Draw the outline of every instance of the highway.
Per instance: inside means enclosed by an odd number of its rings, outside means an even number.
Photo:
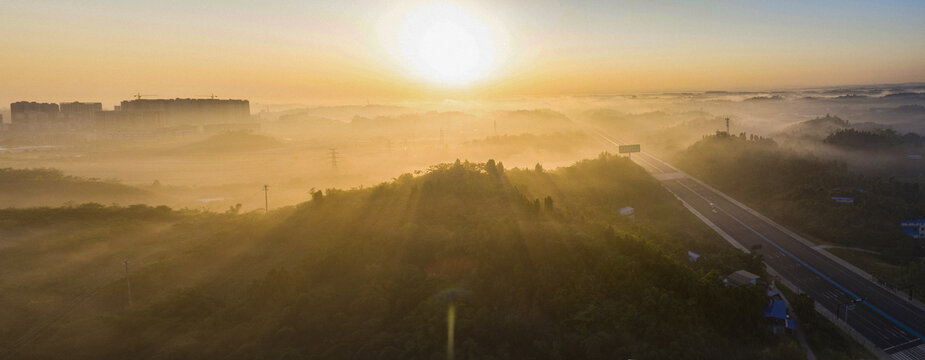
[[[811,243],[729,197],[695,179],[649,153],[631,153],[631,159],[651,173],[691,211],[727,239],[763,256],[767,265],[783,278],[810,296],[820,305],[842,319],[846,319],[852,330],[860,334],[893,359],[925,359],[925,311],[819,252]],[[608,142],[616,145],[622,143],[605,133],[599,132],[600,136]],[[862,299],[853,306],[846,305],[857,299]]]

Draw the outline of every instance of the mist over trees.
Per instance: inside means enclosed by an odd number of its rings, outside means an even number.
[[[891,286],[919,286],[925,279],[921,271],[923,250],[917,246],[917,241],[903,231],[899,225],[904,220],[919,218],[925,211],[925,194],[918,183],[867,176],[852,171],[843,163],[798,153],[778,146],[775,142],[766,140],[756,141],[721,134],[705,138],[677,156],[677,163],[689,173],[746,202],[759,211],[787,226],[807,234],[816,242],[875,250],[885,262],[901,266],[888,272],[896,283]],[[852,202],[848,204],[838,202],[832,197],[851,198]]]
[[[720,278],[741,267],[762,274],[760,259],[729,249],[687,212],[646,173],[627,159],[605,154],[559,170],[505,168],[500,162],[474,163],[462,161],[437,165],[421,176],[407,174],[367,189],[318,191],[311,201],[270,213],[207,213],[146,207],[113,208],[94,205],[0,211],[4,235],[17,239],[0,252],[3,283],[22,287],[19,292],[1,297],[10,329],[3,333],[3,348],[16,347],[17,357],[39,358],[67,352],[71,358],[201,358],[206,357],[401,358],[444,357],[446,312],[450,302],[456,306],[456,353],[459,358],[609,358],[613,357],[674,358],[754,358],[780,341],[765,334],[761,314],[766,298],[761,287],[725,287]],[[129,257],[135,306],[127,308],[120,260]],[[615,218],[614,208],[631,203],[641,210],[636,222]],[[49,286],[63,270],[80,280],[56,294]],[[53,299],[39,308],[11,307],[19,297]],[[33,266],[52,266],[56,270],[44,277],[29,274]],[[686,250],[693,248],[705,255],[704,261],[686,262]],[[31,324],[49,321],[39,334],[29,337]],[[70,237],[58,237],[79,224],[81,230]],[[36,227],[48,229],[40,235],[31,231]]]
[[[758,92],[724,91],[515,99],[487,102],[448,101],[424,104],[268,108],[254,115],[261,127],[246,131],[208,131],[127,139],[100,134],[0,134],[0,180],[0,254],[0,287],[0,312],[0,350],[24,358],[46,358],[65,353],[74,358],[416,358],[445,356],[447,310],[455,305],[457,358],[795,358],[803,355],[790,337],[769,337],[760,314],[767,297],[759,288],[722,287],[722,277],[742,268],[763,275],[762,258],[735,251],[685,209],[646,172],[627,159],[599,152],[614,146],[596,133],[604,129],[624,143],[637,143],[787,225],[829,243],[872,249],[896,265],[897,285],[923,282],[913,243],[897,226],[897,219],[922,217],[921,166],[915,159],[920,143],[910,133],[920,133],[919,96],[901,89],[863,88]],[[124,260],[128,260],[134,306],[128,307]],[[833,203],[831,196],[856,198],[854,206]],[[687,262],[687,250],[702,255],[696,262]],[[619,214],[624,207],[634,207],[633,218]],[[497,159],[481,163],[455,159]]]
[[[678,155],[678,163],[691,173],[724,190],[748,200],[759,208],[795,227],[804,229],[820,238],[850,246],[861,246],[908,251],[913,242],[897,225],[901,221],[924,211],[923,194],[918,184],[901,182],[894,179],[871,178],[850,171],[844,163],[799,154],[779,147],[774,142],[745,140],[737,137],[711,136],[693,145],[685,152]],[[856,200],[851,206],[832,201],[832,197],[852,197]]]
[[[911,149],[921,148],[923,140],[921,136],[915,133],[900,134],[891,129],[879,129],[871,131],[862,131],[851,128],[836,131],[827,136],[824,140],[825,143],[849,149],[868,150],[880,150],[889,149],[904,145]]]
[[[76,203],[93,202],[116,203],[156,203],[165,199],[163,197],[148,191],[119,183],[115,181],[65,175],[61,170],[40,168],[28,169],[0,168],[0,207],[28,207],[45,205],[51,203],[61,205],[68,201]]]

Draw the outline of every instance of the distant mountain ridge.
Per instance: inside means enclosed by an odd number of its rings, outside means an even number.
[[[840,130],[847,129],[872,130],[889,128],[882,124],[869,122],[857,123],[852,123],[837,116],[827,114],[823,117],[820,117],[792,124],[783,129],[779,134],[788,137],[806,140],[822,141],[830,135]]]

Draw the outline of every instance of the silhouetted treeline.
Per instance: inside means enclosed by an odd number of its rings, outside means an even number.
[[[915,147],[920,147],[924,141],[921,136],[912,132],[902,135],[891,129],[880,129],[869,131],[865,131],[850,128],[838,130],[834,132],[825,138],[824,142],[830,144],[846,148],[866,150],[887,149],[898,146],[903,145]]]

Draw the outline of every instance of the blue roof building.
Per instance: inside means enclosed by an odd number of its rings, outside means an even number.
[[[767,318],[787,319],[786,303],[782,300],[775,299],[765,308],[764,315]]]
[[[918,219],[914,220],[906,220],[901,222],[902,230],[914,238],[919,239],[925,238],[925,219]]]

